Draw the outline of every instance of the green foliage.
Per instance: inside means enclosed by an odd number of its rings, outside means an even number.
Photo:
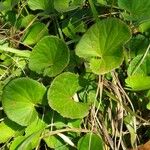
[[[24,128],[20,126],[14,122],[13,122],[7,118],[5,118],[3,122],[0,123],[0,132],[1,130],[0,139],[0,143],[5,143],[5,142],[13,137],[17,136],[17,133],[19,136],[19,132]]]
[[[102,141],[100,137],[94,134],[88,133],[90,134],[87,134],[79,140],[78,145],[78,150],[87,150],[87,149],[91,150],[95,149],[93,150],[103,150],[103,145]]]
[[[129,29],[124,23],[117,19],[111,18],[112,19],[108,19],[101,21],[100,21],[91,27],[84,35],[81,39],[76,48],[76,53],[77,55],[86,59],[89,61],[91,70],[95,73],[98,74],[103,74],[107,73],[116,68],[119,67],[123,60],[123,46],[130,38],[131,37]]]
[[[53,9],[53,0],[46,0],[40,1],[42,0],[28,0],[28,6],[33,10],[44,10],[45,11],[51,9],[49,10]]]
[[[63,71],[66,66],[68,65],[69,60],[69,56],[70,56],[68,48],[66,44],[61,40],[56,37],[52,36],[48,36],[44,38],[33,48],[33,49],[31,53],[29,64],[29,68],[34,71],[41,74],[41,72],[44,76],[48,76],[52,77],[55,76]]]
[[[144,21],[150,19],[150,11],[149,6],[150,8],[150,2],[146,0],[131,0],[133,1],[127,0],[118,0],[118,4],[120,7],[121,8],[125,10],[130,14],[128,15],[129,14],[125,14],[128,16],[125,16],[131,20],[137,21],[139,22]]]
[[[150,2],[146,0],[43,0],[2,0],[0,3],[0,149],[21,150],[45,149],[64,150],[82,150],[125,149],[136,148],[137,145],[145,143],[150,138],[149,125],[150,95]]]
[[[14,121],[23,126],[29,125],[32,122],[37,119],[38,115],[36,110],[35,107],[38,107],[38,104],[42,104],[43,102],[43,97],[45,93],[45,89],[46,90],[44,86],[36,81],[32,80],[34,79],[24,78],[19,78],[14,80],[13,80],[7,84],[3,91],[2,100],[3,105],[5,112],[10,119]]]
[[[78,118],[82,118],[86,116],[87,116],[89,107],[87,104],[81,103],[79,102],[78,97],[76,100],[74,96],[79,89],[79,82],[78,78],[75,74],[69,73],[65,72],[67,73],[63,73],[55,78],[52,83],[48,91],[48,100],[50,107],[59,112],[62,116],[74,119]],[[68,108],[67,110],[65,109]]]
[[[76,8],[80,7],[83,2],[83,0],[54,0],[54,8],[59,12],[65,12],[76,9]]]
[[[23,37],[22,42],[26,45],[31,45],[35,44],[42,38],[47,35],[48,35],[48,30],[46,25],[42,23],[38,22],[40,23],[36,23],[31,26],[26,32]]]

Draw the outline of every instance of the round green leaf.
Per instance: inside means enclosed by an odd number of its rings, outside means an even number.
[[[33,49],[31,53],[31,55],[29,63],[29,68],[34,71],[41,74],[43,73],[44,76],[48,76],[52,77],[55,76],[63,71],[66,66],[68,65],[69,61],[70,53],[69,55],[69,50],[66,44],[61,40],[56,37],[52,36],[48,36],[46,37],[45,37],[41,40],[38,43]]]
[[[37,110],[36,112],[35,106],[37,106],[37,104],[42,104],[44,93],[45,95],[46,88],[42,85],[36,81],[28,78],[23,77],[25,78],[21,78],[15,79],[9,82],[5,87],[3,91],[2,100],[3,107],[5,112],[9,119],[23,126],[29,125],[32,122],[36,119],[37,119],[38,115]]]
[[[78,76],[72,73],[66,72],[56,77],[53,81],[48,91],[48,102],[51,108],[55,110],[59,113],[64,117],[75,119],[78,118],[82,118],[86,116],[88,114],[89,106],[85,103],[78,102],[74,101],[73,97],[74,95],[78,90],[79,89]]]
[[[110,19],[105,19],[93,25],[83,36],[77,45],[76,49],[76,53],[78,56],[83,58],[87,60],[90,64],[90,66],[93,72],[97,74],[103,74],[107,73],[116,68],[122,63],[123,59],[123,45],[130,39],[131,35],[131,33],[127,25],[122,22],[118,19],[112,18],[108,18]]]
[[[87,134],[78,141],[78,150],[103,150],[103,142],[101,138],[97,135],[95,134],[89,133]]]
[[[38,23],[33,24],[27,31],[24,35],[22,41],[22,42],[27,45],[31,45],[35,44],[41,39],[43,39],[41,38],[47,35],[48,35],[48,29],[46,25],[42,23],[38,22]]]

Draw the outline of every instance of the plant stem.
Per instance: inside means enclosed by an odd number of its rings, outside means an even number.
[[[29,58],[31,52],[28,50],[20,50],[13,48],[2,46],[0,44],[0,51],[8,52],[16,54],[17,56]]]
[[[44,136],[41,138],[45,137],[43,138],[48,137],[59,133],[68,132],[76,132],[76,133],[80,132],[78,133],[82,132],[86,133],[90,133],[91,131],[86,129],[72,128],[67,128],[58,130],[54,131],[51,131],[42,135]]]

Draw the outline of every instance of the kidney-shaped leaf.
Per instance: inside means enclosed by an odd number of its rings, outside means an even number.
[[[68,65],[70,54],[69,55],[69,50],[66,44],[61,40],[56,37],[52,36],[47,36],[45,37],[37,43],[37,44],[33,49],[31,53],[31,55],[29,63],[29,68],[34,71],[38,73],[42,73],[46,76],[50,76],[51,77],[55,76],[63,71],[66,66]]]
[[[53,81],[48,91],[48,101],[51,108],[55,110],[59,113],[64,117],[75,119],[78,118],[82,118],[86,116],[88,114],[89,106],[85,103],[78,102],[74,101],[73,97],[74,95],[78,90],[79,89],[78,76],[72,73],[66,72],[56,77]]]
[[[103,142],[101,138],[97,135],[95,134],[89,133],[87,134],[79,140],[78,145],[78,150],[103,150]]]
[[[93,72],[97,74],[104,74],[118,67],[122,63],[123,59],[123,45],[130,39],[131,35],[130,31],[127,25],[122,22],[118,19],[112,18],[108,18],[110,19],[105,19],[93,25],[83,36],[79,42],[76,48],[76,53],[78,56],[88,60],[90,64],[90,66]]]
[[[148,0],[118,0],[118,4],[120,8],[124,9],[130,13],[129,17],[130,17],[131,20],[139,21],[143,21],[149,19],[150,19],[150,1]]]
[[[3,107],[5,112],[9,119],[23,126],[29,125],[32,122],[36,119],[37,119],[38,115],[37,110],[36,112],[35,106],[37,106],[37,104],[42,104],[44,93],[45,95],[46,88],[38,82],[28,78],[23,77],[25,78],[21,78],[15,79],[8,83],[5,87],[3,91],[2,100]]]

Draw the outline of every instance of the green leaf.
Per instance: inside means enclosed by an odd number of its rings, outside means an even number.
[[[150,76],[144,76],[139,74],[137,75],[130,76],[125,80],[126,82],[128,87],[129,87],[133,90],[138,91],[142,90],[146,90],[150,89]]]
[[[26,137],[36,132],[41,130],[42,131],[37,134],[35,134],[37,135],[33,137],[31,141],[32,149],[34,149],[37,145],[39,142],[41,134],[46,126],[47,126],[45,122],[43,120],[39,119],[35,120],[35,121],[31,123],[32,124],[28,126],[25,131],[25,135]]]
[[[57,150],[68,150],[67,146],[66,145],[62,139],[60,137],[56,136],[51,136],[44,138],[44,140],[49,148],[51,148]]]
[[[147,55],[143,61],[142,63],[141,61],[143,57],[143,55],[138,55],[130,62],[127,72],[129,77],[126,80],[127,86],[131,88],[133,89],[131,90],[135,90],[137,91],[142,90],[146,90],[150,89],[150,75],[149,77],[150,73],[150,55]]]
[[[30,8],[30,9],[35,10],[42,10],[47,11],[45,10],[52,11],[53,9],[53,0],[28,0],[28,4]]]
[[[148,102],[148,104],[146,106],[147,109],[150,110],[150,102]]]
[[[44,122],[40,119],[38,119],[31,123],[32,124],[28,126],[25,131],[25,135],[24,136],[20,136],[17,138],[15,138],[10,147],[10,150],[16,150],[17,146],[18,148],[20,144],[21,145],[24,141],[26,141],[27,138],[34,134],[34,135],[30,140],[29,144],[27,148],[27,150],[29,149],[33,149],[39,144],[40,138],[42,132],[46,126],[45,122]]]
[[[119,7],[127,11],[128,13],[129,11],[129,16],[128,14],[129,19],[140,22],[145,20],[150,19],[150,1],[146,0],[131,0],[133,1],[129,0],[118,0],[118,3]]]
[[[35,44],[41,39],[43,39],[41,38],[47,35],[48,35],[48,29],[46,25],[42,23],[38,22],[38,23],[33,24],[27,31],[23,36],[22,41],[25,45],[31,45]]]
[[[144,22],[139,25],[139,31],[143,33],[145,32],[149,32],[150,34],[150,20],[148,20]]]
[[[78,141],[78,150],[103,150],[103,142],[101,138],[97,135],[95,134],[89,133],[87,134]]]
[[[137,135],[135,131],[134,124],[134,116],[128,115],[126,117],[125,115],[124,122],[130,134],[130,139],[132,147],[134,147],[134,145],[136,141]]]
[[[22,142],[25,140],[25,136],[19,136],[15,138],[12,142],[9,148],[11,150],[16,150],[17,146]],[[28,150],[31,149],[31,144],[29,148],[28,146]]]
[[[69,61],[70,53],[69,55],[69,50],[66,44],[61,40],[56,37],[52,36],[49,36],[45,37],[41,40],[38,43],[33,49],[31,53],[31,55],[29,63],[29,68],[34,71],[40,74],[44,73],[43,74],[44,76],[48,76],[52,77],[55,76],[63,71],[66,66],[68,65]]]
[[[16,149],[19,150],[32,150],[32,145],[31,144],[34,138],[38,135],[40,131],[36,132],[27,137],[18,145]],[[20,141],[21,141],[21,140],[20,139]]]
[[[81,20],[81,22],[79,16],[78,18],[76,17],[72,17],[71,19],[64,22],[63,25],[63,29],[62,30],[65,35],[71,39],[72,39],[76,40],[80,38],[79,34],[78,36],[77,33],[82,33],[86,31],[85,26],[86,26],[84,22]]]
[[[129,77],[130,76],[133,74],[134,75],[140,74],[138,75],[144,75],[142,76],[146,75],[144,76],[150,75],[150,55],[147,55],[143,62],[142,63],[141,62],[141,61],[143,57],[143,55],[138,55],[130,62],[127,72]],[[140,62],[141,64],[141,65],[139,67]]]
[[[6,118],[5,118],[3,122],[0,123],[0,143],[4,143],[8,140],[13,137],[15,137],[16,134],[20,132],[23,128],[23,127],[10,120]]]
[[[90,63],[90,67],[94,73],[99,74],[103,74],[107,73],[116,68],[119,67],[123,60],[123,45],[130,39],[131,35],[130,31],[127,25],[122,22],[118,19],[112,18],[108,18],[110,19],[105,19],[93,25],[83,36],[77,45],[76,50],[76,54],[80,57],[84,58],[85,59]]]
[[[65,72],[55,78],[52,83],[48,91],[48,102],[51,108],[55,110],[59,113],[64,117],[75,119],[78,118],[82,118],[88,115],[89,106],[85,103],[78,102],[74,101],[73,97],[76,92],[78,91],[79,87],[79,83],[78,76],[72,73],[66,72]]]
[[[149,44],[149,40],[143,35],[139,34],[133,37],[132,38],[126,45],[129,50],[129,54],[127,55],[129,55],[129,59],[133,58],[138,55],[140,54],[144,54]]]
[[[19,3],[20,0],[6,0],[2,2],[0,2],[0,12],[5,11],[13,10],[12,9],[17,3]]]
[[[43,97],[45,93],[46,89],[44,86],[36,81],[29,78],[24,78],[26,77],[22,78],[15,79],[9,82],[6,86],[3,91],[2,100],[3,107],[5,112],[9,119],[10,119],[19,124],[23,126],[26,126],[30,124],[36,119],[38,118],[38,114],[35,108],[38,104],[42,104],[43,100]]]
[[[32,14],[30,14],[26,16],[21,19],[21,25],[20,26],[24,28],[25,28],[34,20],[35,22],[34,18],[35,20],[36,16]]]
[[[76,9],[77,8],[81,6],[82,3],[83,5],[83,0],[54,0],[54,7],[57,11],[61,12],[65,12]]]
[[[96,0],[96,2],[102,5],[106,5],[107,4],[106,0]]]

